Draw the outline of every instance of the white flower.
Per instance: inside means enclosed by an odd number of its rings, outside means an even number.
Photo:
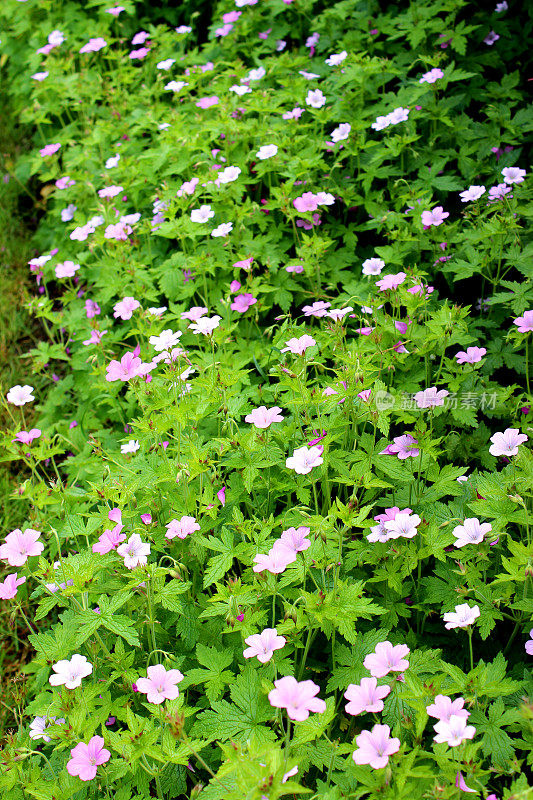
[[[346,59],[347,55],[347,51],[342,51],[341,53],[335,54],[335,53],[330,56],[325,61],[326,64],[330,66],[335,66],[340,64]]]
[[[527,174],[525,170],[517,167],[504,167],[501,172],[504,177],[504,183],[509,184],[519,183],[523,182],[526,175]]]
[[[295,450],[292,456],[286,459],[286,467],[294,471],[298,474],[308,474],[315,467],[323,463],[322,455],[323,451],[323,447],[319,445],[310,447],[304,446]]]
[[[163,89],[175,92],[179,92],[183,88],[189,84],[183,81],[178,81],[174,80],[167,83]],[[170,127],[167,123],[165,127]]]
[[[192,222],[201,223],[205,223],[215,215],[215,212],[212,210],[210,205],[201,205],[200,209],[196,209],[192,210],[190,217]]]
[[[445,627],[449,630],[457,627],[464,628],[474,623],[474,622],[480,615],[479,605],[471,607],[466,603],[461,605],[457,605],[454,612],[447,612],[442,616],[445,623]]]
[[[341,123],[337,128],[332,131],[331,136],[331,140],[335,143],[347,139],[351,131],[351,125],[348,123]]]
[[[475,727],[467,724],[467,719],[463,716],[452,714],[448,720],[441,720],[435,724],[434,729],[437,734],[434,738],[435,742],[440,743],[446,742],[449,746],[454,747],[459,745],[466,739],[472,739],[476,731]]]
[[[140,449],[140,445],[138,441],[132,439],[125,444],[121,445],[121,453],[124,454],[134,453]]]
[[[241,169],[235,166],[228,166],[218,173],[217,179],[220,183],[224,184],[235,181],[239,176],[241,172]]]
[[[231,232],[233,228],[233,224],[230,222],[226,223],[222,223],[210,233],[212,237],[222,237],[226,236]]]
[[[240,96],[245,95],[243,94],[251,93],[252,89],[248,86],[235,84],[230,87],[229,90],[230,91]]]
[[[453,535],[457,538],[454,544],[457,549],[468,544],[478,544],[483,541],[485,535],[491,531],[492,527],[490,523],[482,523],[476,518],[467,518],[462,525],[456,526],[453,531]]]
[[[255,156],[261,160],[264,160],[272,157],[276,155],[278,151],[278,146],[274,144],[265,145],[261,146]]]
[[[46,742],[51,741],[51,737],[44,733],[46,729],[54,725],[65,724],[65,719],[52,716],[48,718],[45,716],[36,716],[30,724],[30,728],[29,735],[32,740],[37,740],[42,739]]]
[[[380,131],[388,127],[391,123],[391,114],[387,115],[384,115],[376,117],[376,121],[371,124],[372,128],[377,131]]]
[[[485,186],[472,185],[468,189],[461,192],[460,193],[461,202],[465,203],[475,201],[481,197],[486,191]]]
[[[33,395],[34,387],[27,385],[22,386],[20,385],[14,385],[7,393],[7,401],[17,406],[22,406],[29,402],[35,401],[35,397]]]
[[[175,59],[171,58],[169,58],[164,60],[157,63],[156,67],[160,70],[168,70],[175,63]]]
[[[208,335],[212,333],[219,325],[221,318],[218,314],[211,317],[202,317],[188,326],[189,329],[195,334],[201,334]]]
[[[120,160],[120,156],[121,155],[117,154],[116,155],[107,159],[105,163],[105,168],[107,169],[115,168]]]
[[[124,558],[124,565],[130,569],[147,564],[147,557],[151,552],[150,544],[143,542],[138,534],[132,534],[128,540],[117,548],[117,553]]]
[[[154,335],[149,338],[149,342],[153,345],[157,353],[177,346],[182,335],[182,331],[173,332],[170,328],[162,331],[159,336]]]
[[[391,124],[397,124],[401,122],[406,121],[408,118],[409,113],[409,109],[401,107],[395,109],[391,112],[389,116],[389,120]]]
[[[74,654],[70,660],[61,660],[52,666],[55,673],[49,677],[49,683],[53,686],[64,685],[68,689],[73,689],[81,685],[82,678],[91,674],[93,670],[92,665],[84,655]]]
[[[61,220],[64,222],[71,221],[77,208],[74,204],[71,203],[65,208],[61,210]]]
[[[320,108],[324,106],[326,102],[326,97],[319,88],[315,90],[309,90],[305,100],[306,104],[314,108]]]
[[[376,275],[380,274],[382,270],[385,266],[385,262],[381,259],[376,257],[364,260],[362,265],[363,269],[362,270],[363,274],[368,275]]]
[[[266,75],[266,70],[262,67],[260,67],[255,69],[251,69],[247,76],[241,79],[241,83],[244,83],[248,81],[255,81],[260,79]]]

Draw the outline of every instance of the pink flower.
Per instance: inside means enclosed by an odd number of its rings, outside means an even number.
[[[251,306],[257,302],[257,298],[254,298],[252,294],[248,293],[244,293],[236,296],[234,300],[231,304],[231,309],[240,313],[245,313]]]
[[[354,751],[353,756],[354,762],[359,765],[368,764],[375,769],[379,769],[384,768],[387,764],[390,756],[398,751],[400,747],[400,740],[397,738],[390,738],[390,729],[388,725],[383,725],[375,724],[371,731],[365,730],[356,737],[357,750]]]
[[[15,529],[6,536],[5,541],[0,547],[0,558],[7,560],[11,566],[21,566],[26,562],[29,557],[40,555],[44,548],[44,544],[38,540],[41,534],[40,532],[33,529],[25,529],[23,533],[20,529]]]
[[[531,629],[529,635],[530,635],[530,639],[525,643],[525,649],[528,654],[529,655],[533,655],[533,629]]]
[[[107,12],[113,16],[118,17],[118,16],[121,12],[125,10],[125,7],[119,6],[118,5],[106,10],[106,14]]]
[[[65,723],[65,718],[57,718],[53,716],[48,717],[44,716],[36,716],[30,724],[30,728],[29,735],[32,740],[37,740],[42,739],[46,742],[51,742],[51,737],[45,734],[46,729],[54,725],[60,725]]]
[[[466,603],[455,606],[455,612],[447,612],[443,614],[443,619],[446,629],[450,630],[458,627],[461,628],[465,628],[474,623],[476,619],[480,616],[480,611],[478,605],[471,607]]]
[[[285,268],[288,273],[292,273],[301,274],[304,270],[304,269],[303,265],[290,265]]]
[[[315,211],[318,207],[318,203],[316,195],[311,192],[306,192],[300,197],[296,198],[293,202],[294,206],[298,212],[302,213]]]
[[[55,269],[56,278],[74,277],[76,271],[80,269],[80,265],[76,264],[72,261],[67,260],[63,263],[56,264]]]
[[[210,107],[219,103],[219,99],[217,95],[202,98],[195,103],[196,106],[202,109],[206,109]]]
[[[31,75],[31,78],[39,82],[43,81],[48,77],[49,73],[48,71],[41,71],[43,72],[38,72]]]
[[[491,46],[501,37],[496,32],[492,31],[491,30],[483,40],[483,42],[489,46]]]
[[[326,97],[319,88],[315,90],[309,90],[305,99],[306,104],[311,107],[318,109],[324,106],[326,102]]]
[[[127,241],[129,234],[131,234],[133,230],[130,225],[120,220],[118,223],[108,225],[105,229],[104,234],[104,238],[109,239],[113,239],[119,241]]]
[[[149,513],[144,513],[146,514],[141,514],[141,519],[143,523],[147,525],[152,523],[152,515]]]
[[[524,312],[523,317],[517,317],[512,323],[518,326],[518,331],[522,333],[527,333],[533,331],[533,310],[528,310]]]
[[[55,185],[59,190],[63,190],[77,183],[68,176],[63,177],[55,181]]]
[[[520,433],[518,429],[509,428],[502,432],[495,433],[489,440],[494,443],[490,446],[489,451],[493,456],[515,456],[518,452],[518,447],[523,443],[528,440],[528,435]]]
[[[35,400],[33,395],[34,387],[27,385],[22,386],[20,385],[14,385],[7,393],[6,398],[8,402],[19,407]]]
[[[456,538],[455,547],[459,548],[469,544],[478,544],[483,541],[485,535],[491,531],[492,527],[490,523],[482,523],[476,518],[466,518],[463,525],[456,526],[453,531],[453,534]]]
[[[426,707],[428,715],[436,718],[440,721],[449,721],[452,715],[460,717],[468,718],[469,713],[464,707],[464,699],[460,697],[454,700],[444,695],[440,694],[435,697],[434,702]]]
[[[363,663],[366,669],[370,671],[372,677],[379,678],[383,677],[392,671],[398,672],[402,672],[409,667],[409,663],[405,658],[411,650],[404,644],[394,646],[388,641],[377,643],[375,652],[366,656]]]
[[[349,702],[346,704],[345,711],[351,715],[358,715],[364,712],[378,712],[382,711],[384,707],[383,700],[391,691],[390,686],[382,686],[378,687],[376,677],[362,678],[360,685],[352,684],[348,686],[344,696]]]
[[[52,666],[54,673],[49,678],[49,683],[53,686],[64,685],[66,689],[72,690],[80,686],[83,678],[89,676],[93,671],[93,667],[86,657],[75,653],[70,660],[61,660]]]
[[[458,364],[470,363],[472,364],[480,362],[482,358],[486,355],[486,348],[472,347],[468,347],[466,351],[459,351],[455,356]]]
[[[123,355],[120,361],[112,360],[106,368],[106,381],[110,382],[114,382],[119,380],[124,382],[136,377],[146,375],[152,370],[154,366],[153,362],[147,363],[143,363],[141,358],[137,357],[132,353],[129,352]]]
[[[310,532],[310,528],[303,526],[297,528],[291,527],[283,531],[279,540],[278,539],[279,545],[296,553],[307,550],[312,545],[308,537]]]
[[[0,583],[0,599],[11,599],[16,598],[18,586],[23,584],[26,580],[25,576],[18,578],[17,573],[7,575],[4,581]]]
[[[468,787],[461,772],[459,770],[456,775],[455,783],[455,787],[460,789],[462,791],[472,793],[477,793],[476,790]],[[492,795],[487,796],[487,800],[497,800],[497,798],[494,794],[490,794]]]
[[[433,226],[439,226],[449,216],[449,212],[444,212],[443,207],[438,206],[431,210],[427,210],[423,211],[421,217],[423,226],[426,228]]]
[[[309,712],[323,713],[326,709],[326,702],[316,697],[321,688],[310,680],[299,682],[292,676],[287,676],[274,681],[275,688],[269,692],[268,698],[271,705],[278,708],[285,708],[290,719],[301,721],[306,720],[309,716]]]
[[[441,720],[435,724],[434,729],[437,734],[433,739],[438,743],[442,743],[446,742],[449,746],[454,747],[459,746],[465,739],[472,739],[476,731],[475,727],[467,724],[467,720],[464,716],[460,716],[452,714],[448,720]]]
[[[417,392],[414,397],[418,407],[422,409],[443,406],[445,397],[449,395],[448,390],[439,390],[435,387],[431,387],[421,391]]]
[[[148,703],[161,704],[167,699],[172,700],[178,698],[179,692],[177,685],[184,677],[182,673],[176,669],[166,670],[161,664],[147,667],[147,678],[140,677],[136,681],[137,690],[146,694]]]
[[[298,338],[294,337],[286,342],[286,347],[282,348],[280,352],[289,352],[301,355],[310,347],[316,345],[316,341],[309,335],[305,334]]]
[[[257,573],[266,570],[272,574],[278,574],[283,572],[289,564],[296,560],[296,553],[292,550],[285,547],[278,541],[270,550],[268,554],[257,554],[253,560],[255,564],[253,571]]]
[[[140,307],[140,302],[130,296],[124,298],[115,304],[113,317],[120,318],[123,320],[127,320],[131,318],[134,310]]]
[[[104,739],[99,736],[93,736],[87,744],[81,742],[71,750],[71,758],[67,763],[67,770],[70,775],[77,776],[83,781],[88,781],[94,779],[97,773],[97,767],[105,763],[110,759],[111,755],[110,751],[104,748]]]
[[[49,144],[39,150],[41,157],[45,157],[53,154],[57,152],[61,147],[61,143],[52,143],[54,144]]]
[[[245,421],[252,424],[259,429],[265,429],[275,422],[281,422],[284,418],[281,414],[282,409],[276,406],[271,408],[263,406],[255,409],[245,417]]]
[[[417,457],[421,451],[415,446],[419,442],[410,434],[404,434],[394,438],[393,443],[387,446],[384,451],[381,451],[380,454],[391,454],[396,455],[400,460],[404,460],[409,457]]]
[[[504,196],[512,191],[512,188],[504,183],[495,185],[489,189],[489,200],[494,201],[503,199]]]
[[[104,335],[109,331],[106,330],[100,331],[93,328],[89,339],[83,340],[83,346],[89,346],[93,344],[100,344]]]
[[[224,485],[220,490],[217,491],[217,497],[222,506],[225,506],[226,498],[225,496],[226,488]]]
[[[286,459],[286,467],[294,471],[298,474],[308,474],[315,467],[323,463],[322,455],[323,451],[323,446],[317,445],[309,448],[305,446],[294,450],[293,455]]]
[[[252,256],[248,258],[240,261],[235,262],[232,266],[237,269],[243,269],[247,271],[249,271],[254,260]]]
[[[126,539],[126,535],[121,533],[123,527],[121,510],[118,508],[114,508],[107,514],[110,521],[117,523],[113,529],[106,529],[100,537],[97,543],[92,546],[92,552],[103,554],[117,548],[120,543]]]
[[[27,445],[31,445],[33,441],[41,436],[42,432],[40,429],[34,428],[29,431],[21,431],[17,433],[15,439],[12,441],[17,441]]]
[[[85,45],[80,48],[79,52],[82,53],[96,52],[103,48],[107,46],[107,42],[101,37],[97,37],[95,38],[91,38]]]
[[[385,266],[385,263],[383,259],[375,257],[364,260],[362,267],[362,271],[364,275],[379,275],[382,271]]]
[[[137,567],[146,565],[147,561],[147,557],[151,551],[150,544],[143,542],[138,534],[132,534],[129,539],[117,548],[117,553],[124,558],[124,564],[126,568],[133,569]]]
[[[403,272],[400,272],[394,275],[387,275],[381,280],[376,282],[376,286],[379,287],[379,291],[384,291],[396,289],[399,285],[403,283],[407,275]]]
[[[145,31],[141,31],[134,35],[134,36],[131,41],[132,46],[133,45],[144,44],[145,41],[149,38],[149,34]]]
[[[136,50],[132,50],[129,54],[129,58],[133,60],[134,59],[141,59],[145,57],[150,51],[150,48],[144,47]]]
[[[266,628],[259,634],[255,634],[250,636],[245,639],[245,643],[250,646],[242,652],[245,658],[257,657],[262,664],[266,663],[272,658],[274,651],[282,648],[286,643],[286,639],[282,636],[278,636],[276,629]]]
[[[182,539],[196,531],[200,530],[200,526],[194,517],[184,515],[179,520],[173,519],[166,525],[167,531],[165,535],[167,539],[171,539],[175,537]]]
[[[276,155],[278,151],[278,146],[274,144],[267,144],[269,145],[264,145],[260,147],[255,156],[261,160],[265,160],[270,158]]]
[[[292,777],[298,773],[298,767],[297,765],[285,773],[282,777],[281,783],[283,784],[287,782],[288,781],[290,777]],[[292,0],[284,0],[284,2],[292,2]]]

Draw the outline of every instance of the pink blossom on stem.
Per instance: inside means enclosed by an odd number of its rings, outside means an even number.
[[[391,690],[389,686],[378,686],[376,677],[362,678],[360,685],[350,684],[343,696],[349,701],[346,705],[345,709],[346,713],[356,716],[364,712],[378,712],[382,711],[384,707],[383,700],[389,694]]]
[[[137,567],[146,565],[147,561],[147,557],[151,551],[150,544],[143,542],[138,534],[132,534],[129,539],[117,548],[117,553],[124,558],[124,564],[126,568],[133,569]]]
[[[271,408],[261,406],[255,409],[245,417],[245,421],[252,424],[259,429],[265,429],[275,422],[281,422],[284,418],[281,413],[282,409],[276,406]]]
[[[307,538],[310,533],[310,528],[303,526],[297,528],[291,527],[283,531],[279,540],[279,544],[296,553],[307,550],[311,545],[311,541]]]
[[[141,677],[136,680],[136,684],[138,691],[146,694],[148,703],[161,704],[167,699],[172,700],[178,698],[179,694],[178,683],[183,680],[183,675],[179,670],[175,669],[166,670],[161,664],[147,667],[147,678]]]
[[[73,776],[77,776],[83,781],[88,781],[94,779],[97,773],[97,767],[105,763],[110,759],[111,755],[110,751],[104,748],[104,739],[99,736],[93,736],[87,744],[81,742],[70,751],[71,755],[71,759],[67,762],[67,772]]]
[[[7,575],[4,581],[0,583],[0,599],[6,600],[15,598],[17,594],[18,586],[22,585],[26,581],[26,577],[18,578],[17,572]]]
[[[287,341],[285,347],[281,349],[281,352],[290,352],[294,354],[302,355],[310,347],[316,345],[316,341],[310,335],[305,334],[298,338],[294,337]]]
[[[445,212],[441,206],[438,206],[431,210],[427,210],[423,211],[421,217],[423,226],[426,228],[433,226],[439,226],[449,216],[449,212]]]
[[[467,720],[464,716],[460,716],[452,714],[448,720],[440,720],[435,724],[434,729],[437,735],[433,739],[438,743],[442,743],[446,742],[449,746],[454,747],[458,746],[467,739],[472,739],[476,731],[475,727],[467,724]]]
[[[38,540],[42,533],[33,529],[25,529],[23,533],[20,529],[15,529],[6,536],[5,541],[0,547],[0,559],[5,559],[12,566],[21,566],[26,562],[29,557],[40,555],[44,548],[44,544]]]
[[[272,658],[274,651],[282,648],[286,643],[285,637],[278,635],[276,628],[266,628],[259,634],[255,634],[247,637],[244,642],[249,646],[243,652],[244,658],[249,658],[256,657],[262,664],[266,663]]]
[[[402,672],[409,667],[409,663],[405,657],[410,651],[406,644],[402,644],[394,646],[388,641],[377,643],[374,653],[366,656],[363,663],[366,669],[370,671],[372,677],[379,678],[383,677],[392,671],[398,672]]]
[[[470,363],[472,364],[479,363],[486,354],[486,348],[481,348],[477,347],[468,347],[466,351],[459,351],[455,356],[458,364]]]
[[[275,688],[269,692],[268,698],[271,705],[278,708],[285,708],[290,719],[300,721],[306,720],[311,712],[323,713],[326,709],[326,702],[316,697],[321,688],[310,680],[298,682],[293,676],[287,676],[274,681]]]
[[[454,544],[456,548],[464,547],[469,544],[478,544],[484,540],[485,535],[491,531],[492,527],[490,523],[480,523],[479,519],[475,518],[467,518],[462,525],[456,526],[453,531],[453,535],[457,538]]]
[[[42,432],[41,429],[33,428],[29,431],[21,431],[16,434],[14,441],[20,442],[27,445],[31,445],[33,441],[41,436]]]
[[[390,738],[390,726],[375,724],[371,731],[364,730],[356,738],[357,748],[353,754],[353,760],[357,765],[368,764],[375,769],[380,769],[385,767],[388,763],[389,757],[398,751],[400,747],[400,740],[397,738]]]
[[[449,721],[452,715],[460,717],[468,718],[469,713],[464,707],[464,699],[460,697],[454,700],[444,695],[440,694],[435,697],[434,702],[426,707],[427,715],[434,717],[440,721]]]
[[[533,331],[533,310],[528,310],[524,312],[522,317],[517,318],[512,322],[518,327],[518,331],[522,333],[528,333]]]
[[[49,683],[53,686],[64,685],[66,689],[72,690],[80,686],[83,678],[89,676],[93,671],[93,667],[86,657],[75,653],[70,660],[61,660],[51,666],[54,672],[49,678]]]
[[[502,432],[495,433],[489,440],[493,443],[488,450],[494,456],[513,456],[517,454],[519,446],[528,440],[528,435],[520,433],[518,429],[509,428]]]
[[[419,408],[423,409],[443,406],[445,397],[449,395],[448,390],[439,390],[435,387],[431,387],[417,393],[413,396]]]
[[[286,459],[286,467],[294,471],[298,474],[308,474],[313,468],[322,464],[323,462],[322,456],[323,452],[323,446],[316,445],[309,448],[305,446],[294,450],[293,455]]]
[[[194,517],[185,515],[178,520],[174,519],[164,526],[168,529],[165,535],[167,539],[171,539],[175,537],[182,539],[196,531],[200,530],[200,526]]]

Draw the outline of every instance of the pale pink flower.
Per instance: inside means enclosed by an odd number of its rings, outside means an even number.
[[[298,474],[308,474],[313,468],[322,464],[323,462],[322,456],[323,452],[323,447],[319,445],[308,447],[305,446],[295,449],[292,456],[286,459],[286,467],[294,471]]]
[[[522,333],[527,333],[533,331],[533,310],[528,310],[524,312],[523,317],[517,317],[512,323],[518,326],[518,331]]]
[[[331,303],[322,301],[315,301],[310,305],[306,305],[301,308],[303,312],[306,317],[313,316],[319,318],[324,317],[328,315],[328,309],[331,305]]]
[[[93,318],[101,313],[101,309],[96,301],[89,299],[85,300],[85,310],[87,318]]]
[[[345,140],[348,138],[351,131],[351,125],[348,123],[341,123],[338,127],[334,129],[330,135],[331,141],[334,143]]]
[[[476,731],[475,727],[467,724],[467,719],[463,716],[452,714],[448,720],[441,720],[435,724],[434,729],[437,734],[434,738],[435,742],[440,743],[446,742],[449,746],[454,747],[459,745],[467,739],[472,739]]]
[[[18,586],[26,582],[26,577],[18,578],[18,573],[8,574],[3,582],[0,583],[0,599],[6,600],[15,598],[17,594]]]
[[[288,565],[296,560],[296,553],[292,550],[283,546],[279,541],[269,550],[268,554],[257,554],[253,560],[255,565],[252,570],[257,573],[266,570],[273,574],[278,574],[284,571]]]
[[[211,317],[202,316],[196,321],[190,324],[188,327],[194,335],[200,334],[211,335],[213,332],[219,325],[221,318],[218,314]]]
[[[379,287],[380,291],[394,290],[401,284],[405,281],[406,273],[402,272],[392,275],[387,275],[382,279],[376,282],[376,286]]]
[[[137,452],[140,448],[140,444],[137,440],[131,439],[126,443],[121,445],[120,449],[122,454],[131,454]]]
[[[216,228],[211,231],[211,236],[215,238],[224,237],[229,235],[233,228],[233,223],[229,222],[219,224]]]
[[[324,106],[326,102],[326,97],[319,88],[315,90],[309,90],[305,99],[306,104],[311,107],[318,109]]]
[[[422,212],[422,223],[424,227],[439,226],[449,216],[449,212],[444,212],[443,207],[438,206],[431,210],[426,210]]]
[[[443,619],[446,629],[450,630],[458,627],[463,628],[473,624],[480,615],[479,605],[471,607],[466,603],[455,606],[455,612],[447,612],[443,614]]]
[[[483,40],[483,42],[489,46],[491,46],[501,37],[494,31],[490,31],[487,35]]]
[[[171,700],[178,698],[179,694],[178,683],[183,680],[184,676],[179,670],[175,669],[166,670],[161,664],[147,667],[147,678],[141,677],[135,681],[138,691],[146,694],[148,703],[162,704],[166,699]]]
[[[359,765],[368,764],[375,769],[380,769],[385,767],[388,763],[389,757],[398,751],[400,747],[400,740],[397,738],[390,738],[390,726],[375,724],[371,731],[364,730],[356,738],[357,750],[354,751],[353,756],[354,762]]]
[[[257,657],[262,664],[266,663],[272,658],[274,651],[282,648],[286,643],[285,637],[278,635],[276,628],[266,628],[260,634],[256,634],[249,636],[245,639],[245,643],[250,646],[243,651],[244,658]]]
[[[465,203],[468,202],[472,202],[477,200],[486,192],[485,186],[481,185],[472,185],[467,190],[460,192],[461,202]]]
[[[59,263],[55,265],[55,273],[57,278],[74,277],[75,273],[80,269],[80,265],[73,262],[73,261],[68,260],[63,263]]]
[[[5,541],[0,547],[0,558],[6,560],[12,566],[21,566],[26,562],[29,557],[40,555],[44,549],[44,544],[38,540],[42,533],[33,529],[25,529],[23,533],[20,529],[15,529],[6,536]]]
[[[196,531],[200,530],[200,526],[194,517],[185,515],[178,520],[174,519],[164,526],[167,528],[165,535],[167,539],[171,539],[175,537],[182,539]]]
[[[462,525],[456,526],[453,531],[453,535],[457,538],[454,543],[455,547],[459,548],[469,544],[478,544],[483,541],[485,535],[491,531],[492,527],[490,523],[480,523],[479,519],[475,518],[467,518]]]
[[[383,259],[375,257],[364,260],[362,266],[362,270],[363,274],[368,275],[379,275],[382,271],[385,266],[385,263]]]
[[[337,321],[341,321],[346,315],[353,311],[353,307],[346,307],[342,309],[332,309],[327,312],[326,316]]]
[[[513,456],[517,454],[519,446],[523,443],[528,440],[528,435],[520,433],[518,429],[509,428],[502,432],[495,433],[489,440],[493,443],[488,450],[494,456]]]
[[[115,508],[108,513],[109,520],[116,523],[114,529],[106,529],[101,535],[97,543],[92,546],[92,551],[97,553],[104,554],[112,550],[117,548],[120,543],[126,539],[126,535],[121,533],[123,527],[121,509]]]
[[[101,37],[97,37],[95,38],[91,38],[85,45],[80,48],[79,52],[82,53],[96,52],[103,48],[107,46],[107,42]]]
[[[181,313],[181,319],[187,319],[191,321],[198,321],[202,317],[206,315],[208,311],[208,309],[204,307],[193,307],[188,311]]]
[[[92,665],[84,655],[74,654],[70,660],[61,660],[51,666],[54,672],[49,678],[49,683],[53,686],[64,685],[66,689],[72,690],[80,686],[83,678],[91,674],[93,670]]]
[[[502,169],[502,174],[504,177],[504,182],[509,185],[511,184],[520,183],[524,181],[526,174],[526,170],[516,167],[506,167]]]
[[[470,363],[472,364],[480,362],[486,354],[486,348],[481,348],[477,347],[468,347],[466,351],[459,351],[455,356],[458,364]]]
[[[530,638],[525,644],[525,649],[528,654],[529,655],[533,655],[533,629],[531,629],[529,634]]]
[[[325,61],[326,64],[330,66],[336,66],[342,63],[346,59],[347,55],[347,51],[345,50],[339,53],[334,53],[329,56]]]
[[[489,189],[489,200],[494,201],[503,199],[504,196],[512,191],[512,187],[503,183],[495,185]]]
[[[384,707],[383,700],[389,694],[391,690],[389,686],[377,686],[377,680],[374,676],[370,678],[362,678],[360,685],[352,684],[348,686],[344,696],[348,701],[345,708],[346,713],[356,716],[364,712],[378,712],[382,711]]]
[[[154,349],[158,352],[166,351],[177,346],[182,335],[181,331],[174,332],[170,329],[165,329],[158,335],[150,336],[149,343],[153,345]]]
[[[326,702],[316,697],[321,688],[310,680],[298,682],[293,676],[287,676],[274,681],[275,688],[269,692],[268,698],[271,705],[278,708],[285,708],[290,719],[300,721],[306,720],[309,716],[309,712],[323,713],[326,709]]]
[[[14,441],[20,442],[27,445],[31,445],[33,441],[41,436],[42,432],[41,429],[33,428],[29,431],[21,431],[16,434]]]
[[[105,763],[110,759],[111,755],[110,751],[104,748],[104,739],[99,736],[93,736],[87,744],[81,742],[71,750],[71,758],[67,763],[66,767],[69,774],[73,776],[77,776],[83,781],[88,781],[94,779],[97,773],[97,767]]]
[[[391,454],[396,455],[400,460],[404,460],[409,457],[417,457],[421,451],[416,446],[419,442],[410,434],[405,434],[394,438],[393,443],[387,446],[384,451],[381,451],[380,454]]]
[[[297,774],[298,774],[298,766],[294,766],[294,767],[285,773],[282,778],[281,783],[284,784],[288,781],[290,777],[292,777]]]
[[[365,658],[363,663],[366,669],[370,671],[372,677],[379,678],[383,677],[392,671],[398,672],[402,672],[409,667],[409,663],[405,658],[410,651],[406,644],[402,644],[394,646],[388,641],[377,643],[374,653],[368,654]]]
[[[98,192],[99,198],[111,198],[115,197],[119,194],[124,191],[123,187],[119,185],[113,185],[102,188]]]
[[[202,98],[195,103],[196,106],[202,109],[206,109],[219,103],[219,99],[217,95]]]
[[[6,398],[8,402],[19,407],[35,400],[33,395],[34,387],[27,385],[22,386],[20,385],[14,385],[7,393]]]
[[[118,17],[121,12],[125,10],[125,7],[123,7],[118,5],[111,8],[107,9],[106,8],[106,13],[108,13],[112,15],[113,16]]]
[[[391,112],[388,116],[389,118],[390,124],[397,124],[404,121],[407,121],[409,113],[409,108],[398,107]]]
[[[38,151],[42,157],[44,157],[55,154],[61,147],[61,143],[53,143],[47,145]]]
[[[45,734],[46,729],[55,725],[60,725],[65,723],[65,718],[57,718],[53,716],[48,717],[44,716],[36,716],[30,724],[29,736],[33,740],[38,740],[42,739],[46,742],[51,742],[51,737]]]
[[[147,557],[151,551],[150,544],[143,542],[138,534],[132,534],[129,539],[117,548],[117,553],[124,558],[124,564],[126,568],[133,569],[139,566],[147,565]]]
[[[249,257],[249,258],[235,262],[232,266],[237,269],[243,269],[246,271],[250,271],[252,263],[253,263],[253,257]]]
[[[194,177],[189,181],[184,182],[178,191],[176,192],[176,196],[180,197],[186,195],[192,195],[194,192],[200,180],[196,177]]]
[[[310,528],[303,526],[297,528],[291,527],[283,531],[279,540],[278,539],[279,545],[291,550],[295,553],[301,552],[306,550],[311,546],[311,542],[307,537],[310,533]]]
[[[106,381],[111,382],[120,381],[124,382],[136,377],[148,374],[153,368],[153,363],[143,363],[141,359],[130,352],[122,355],[121,361],[113,360],[106,366]]]
[[[261,160],[268,159],[276,155],[278,151],[278,146],[274,144],[270,144],[268,145],[264,145],[260,147],[255,156]]]
[[[134,36],[131,41],[132,46],[133,45],[142,44],[149,38],[149,34],[145,31],[141,31],[134,35]]]
[[[256,428],[265,429],[275,422],[281,422],[284,418],[281,414],[282,409],[276,406],[271,408],[263,406],[255,409],[245,417],[245,421],[253,424]]]
[[[461,791],[471,793],[478,793],[475,789],[468,787],[461,772],[459,770],[456,774],[455,787],[460,789]],[[498,800],[498,798],[493,794],[488,795],[486,800]]]
[[[91,331],[90,338],[82,342],[84,346],[89,346],[93,344],[100,344],[104,335],[108,332],[107,329],[100,331],[95,329]]]
[[[37,72],[32,75],[31,74],[31,78],[39,82],[43,81],[48,77],[49,73],[48,71],[43,71],[41,72]]]
[[[140,302],[130,296],[127,296],[113,306],[114,312],[113,316],[116,318],[120,318],[123,320],[127,320],[131,318],[134,311],[140,307]]]
[[[416,514],[401,512],[396,515],[394,519],[384,523],[384,527],[388,531],[390,538],[394,539],[399,537],[408,538],[413,538],[417,532],[417,526],[421,523],[421,518]]]
[[[433,69],[423,74],[421,78],[419,79],[419,83],[425,83],[432,84],[443,77],[444,75],[443,71],[439,68],[433,68]]]
[[[108,225],[105,229],[104,234],[104,238],[119,241],[127,241],[129,234],[131,234],[133,230],[130,225],[123,221],[119,221],[118,223]]]
[[[281,349],[281,352],[290,352],[294,354],[302,355],[310,347],[316,345],[316,341],[309,335],[305,334],[298,338],[294,337],[287,341],[285,347]]]
[[[225,184],[236,181],[241,173],[241,169],[235,166],[227,166],[218,173],[217,179],[220,184]]]
[[[423,409],[443,406],[445,397],[449,395],[448,390],[439,390],[435,387],[431,387],[417,393],[413,396],[419,408]]]
[[[317,198],[315,194],[311,192],[305,192],[303,195],[297,198],[293,202],[294,206],[298,212],[302,213],[315,211],[318,207],[318,202]]]
[[[436,718],[440,721],[448,722],[453,715],[467,719],[470,713],[464,708],[464,699],[460,697],[453,700],[445,695],[439,694],[434,698],[434,703],[427,706],[426,709],[428,715]]]

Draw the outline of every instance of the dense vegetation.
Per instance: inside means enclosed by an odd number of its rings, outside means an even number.
[[[240,0],[167,9],[133,2],[4,0],[0,10],[2,87],[21,137],[32,136],[32,147],[4,167],[7,185],[21,188],[19,212],[35,224],[26,307],[43,333],[26,358],[14,356],[2,390],[3,458],[17,479],[0,544],[4,639],[11,653],[28,647],[11,695],[15,707],[0,759],[0,790],[8,800],[191,798],[234,800],[303,795],[313,798],[457,798],[468,792],[492,800],[530,797],[533,756],[533,552],[530,529],[533,489],[529,334],[533,331],[532,196],[526,148],[533,126],[527,94],[532,12],[503,1],[493,9],[459,0],[418,0],[396,6],[364,0]]]

